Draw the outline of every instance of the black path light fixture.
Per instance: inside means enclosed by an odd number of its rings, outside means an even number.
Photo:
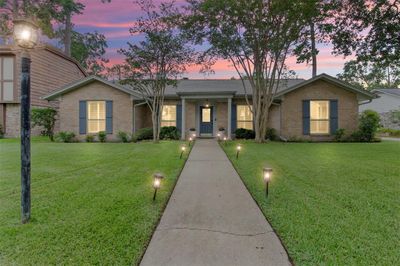
[[[186,150],[186,146],[184,145],[182,145],[181,148],[180,159],[182,159],[183,154]]]
[[[225,135],[223,138],[224,145],[228,144],[227,143],[227,137]]]
[[[190,147],[193,140],[193,138],[191,137],[189,137],[189,147]]]
[[[31,134],[30,129],[30,66],[31,62],[29,52],[29,50],[34,48],[38,44],[39,29],[37,25],[32,21],[28,19],[18,18],[13,21],[14,26],[13,33],[14,42],[22,49],[21,60],[21,90],[20,95],[21,111],[21,126],[20,130],[21,138],[21,219],[23,224],[29,222],[31,214],[31,192],[30,188],[31,178],[31,160],[30,137]]]
[[[236,155],[236,159],[240,158],[239,157],[239,154],[242,149],[242,148],[241,144],[238,144],[236,148],[236,152],[237,150]]]
[[[155,173],[153,176],[154,180],[153,181],[153,186],[154,190],[153,201],[155,201],[156,197],[157,191],[161,186],[161,182],[164,177],[161,173]]]
[[[263,170],[263,177],[266,187],[265,186],[266,192],[266,197],[268,197],[269,183],[272,176],[272,172],[273,172],[272,168],[268,167],[264,167]]]

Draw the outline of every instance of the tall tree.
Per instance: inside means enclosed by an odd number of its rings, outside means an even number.
[[[269,112],[273,99],[274,94],[281,83],[281,79],[285,76],[285,62],[298,40],[301,32],[310,20],[307,16],[309,12],[302,12],[310,8],[309,1],[269,0],[190,0],[186,15],[182,19],[184,29],[188,36],[193,36],[196,44],[207,42],[211,44],[207,54],[230,60],[243,82],[246,94],[246,99],[253,114],[256,137],[256,141],[261,142],[265,141]],[[249,104],[248,95],[248,90],[252,91],[252,105]],[[250,88],[246,88],[244,79],[248,79]]]
[[[75,31],[72,32],[71,51],[71,56],[77,60],[86,70],[88,74],[101,76],[105,74],[106,66],[104,65],[110,61],[105,57],[106,49],[108,47],[106,39],[104,35],[99,33],[96,31],[92,33],[86,33],[82,34]]]
[[[129,48],[118,51],[126,57],[125,61],[130,66],[129,76],[124,82],[130,85],[143,96],[152,113],[153,135],[153,141],[158,143],[160,130],[161,115],[164,102],[164,95],[166,86],[170,84],[175,84],[178,76],[185,72],[187,66],[191,64],[195,61],[195,52],[188,46],[186,41],[180,33],[176,31],[175,26],[169,23],[165,18],[168,11],[173,8],[172,4],[163,4],[159,7],[155,6],[152,1],[144,0],[139,0],[135,2],[146,15],[138,20],[130,30],[131,34],[140,34],[144,36],[144,40],[136,44],[128,42]]]

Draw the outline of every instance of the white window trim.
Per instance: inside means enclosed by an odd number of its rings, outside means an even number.
[[[310,100],[310,111],[309,109],[310,115],[310,128],[309,126],[310,131],[310,135],[315,135],[313,136],[322,135],[330,135],[330,122],[331,124],[330,117],[330,100],[321,99],[319,100]],[[313,102],[327,102],[327,106],[328,118],[326,119],[313,119],[311,115],[311,103]],[[315,121],[319,122],[320,121],[327,121],[328,123],[328,130],[325,134],[325,132],[318,132],[314,133],[312,132],[312,128],[311,126],[312,122],[316,122]]]

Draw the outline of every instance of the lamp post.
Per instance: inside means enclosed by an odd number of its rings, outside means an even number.
[[[273,170],[271,169],[273,168],[265,167],[263,169],[263,178],[266,185],[266,197],[268,197],[269,182],[271,178]]]
[[[164,177],[162,174],[158,173],[157,173],[153,175],[154,180],[153,183],[153,187],[155,191],[154,190],[153,201],[155,201],[156,197],[157,190],[160,188],[161,184],[161,182]]]
[[[21,128],[20,132],[21,136],[21,217],[22,223],[26,223],[30,221],[31,211],[30,180],[31,171],[30,140],[30,64],[31,62],[28,50],[33,48],[37,45],[38,39],[38,28],[36,24],[29,20],[25,19],[16,19],[13,21],[14,25],[14,40],[17,45],[23,49],[21,65]]]
[[[182,160],[182,156],[186,149],[186,146],[182,145],[184,146],[181,146],[180,160],[181,158]]]
[[[238,146],[236,148],[237,151],[236,155],[236,159],[238,159],[240,151],[241,151],[241,146],[239,143]]]

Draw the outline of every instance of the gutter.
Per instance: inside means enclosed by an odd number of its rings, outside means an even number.
[[[373,99],[369,99],[369,100],[359,103],[358,106],[366,104],[371,103]]]

